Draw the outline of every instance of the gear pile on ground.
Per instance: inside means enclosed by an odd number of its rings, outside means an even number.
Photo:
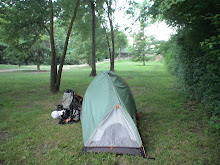
[[[59,119],[59,124],[67,124],[79,121],[80,120],[80,116],[81,106],[83,101],[83,97],[74,92],[74,90],[70,89],[68,89],[64,92],[62,105],[57,105],[57,110],[52,112],[51,115],[53,118],[58,119]]]

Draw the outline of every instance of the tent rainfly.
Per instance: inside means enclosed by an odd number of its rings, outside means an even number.
[[[136,105],[133,96],[129,87],[127,83],[121,77],[110,71],[103,71],[91,82],[85,94],[81,114],[81,120],[83,132],[84,150],[86,152],[93,152],[97,153],[102,152],[108,152],[120,154],[141,155],[145,157],[145,153],[139,133],[136,126]]]

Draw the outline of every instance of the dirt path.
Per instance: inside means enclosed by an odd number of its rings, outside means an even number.
[[[8,72],[23,71],[32,71],[30,70],[35,71],[37,70],[33,69],[30,69],[26,68],[28,69],[1,69],[0,72]],[[63,71],[68,70],[75,67],[85,67],[90,65],[87,64],[83,64],[79,65],[64,65],[63,70],[65,70]],[[96,65],[98,65],[109,61],[103,61],[101,62],[97,62]]]
[[[162,55],[157,55],[155,61],[153,62],[155,62],[159,61],[162,57]]]
[[[0,70],[0,72],[11,72],[18,71],[31,70],[35,70],[33,69],[4,69]]]

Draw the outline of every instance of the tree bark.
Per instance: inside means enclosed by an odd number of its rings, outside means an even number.
[[[95,11],[95,4],[92,0],[91,2],[90,0],[92,12],[92,53],[91,62],[92,70],[90,74],[90,76],[96,76],[96,56],[95,58],[96,54],[96,41],[95,37],[96,31],[96,22],[95,18],[96,20]]]
[[[36,49],[37,57],[37,72],[41,71],[40,70],[40,52],[38,47],[38,45]]]
[[[109,58],[111,58],[112,55],[111,48],[108,36],[105,28],[106,42],[107,40],[107,42],[109,54]]]
[[[50,35],[51,53],[51,68],[50,85],[50,90],[52,93],[56,93],[57,92],[56,88],[55,84],[56,85],[57,70],[56,59],[55,40],[54,42],[54,28],[53,23],[54,25],[53,18],[53,4],[52,0],[49,0],[49,4],[50,18],[50,31],[49,35]]]
[[[108,17],[110,25],[111,31],[112,48],[112,51],[110,59],[110,70],[114,72],[114,64],[115,50],[114,35],[114,31],[112,19],[112,14],[111,5],[107,2],[109,1],[106,1],[108,8]]]

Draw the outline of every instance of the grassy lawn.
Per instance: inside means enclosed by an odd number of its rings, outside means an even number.
[[[74,89],[77,93],[83,96],[89,84],[93,78],[88,76],[90,73],[90,67],[75,67],[63,72],[60,93],[53,95],[49,92],[49,86],[50,72],[21,71],[17,72],[0,72],[0,134],[1,140],[0,153],[0,164],[96,164],[120,164],[124,165],[137,164],[159,164],[164,165],[169,164],[179,164],[200,165],[205,164],[214,165],[219,163],[219,143],[208,131],[208,121],[202,113],[202,107],[183,93],[174,82],[171,75],[166,71],[164,66],[159,62],[148,62],[146,66],[142,66],[142,63],[135,63],[127,60],[116,62],[115,72],[125,79],[129,85],[135,97],[138,110],[141,114],[138,123],[138,127],[147,155],[156,158],[156,160],[144,159],[138,156],[118,155],[105,153],[99,154],[82,154],[81,150],[83,146],[81,122],[67,125],[59,125],[57,120],[54,120],[50,115],[57,105],[61,103],[64,90],[70,88]],[[108,70],[109,64],[106,63],[97,65],[97,72]],[[15,66],[0,66],[0,69],[13,69]],[[46,65],[45,68],[50,68]]]

